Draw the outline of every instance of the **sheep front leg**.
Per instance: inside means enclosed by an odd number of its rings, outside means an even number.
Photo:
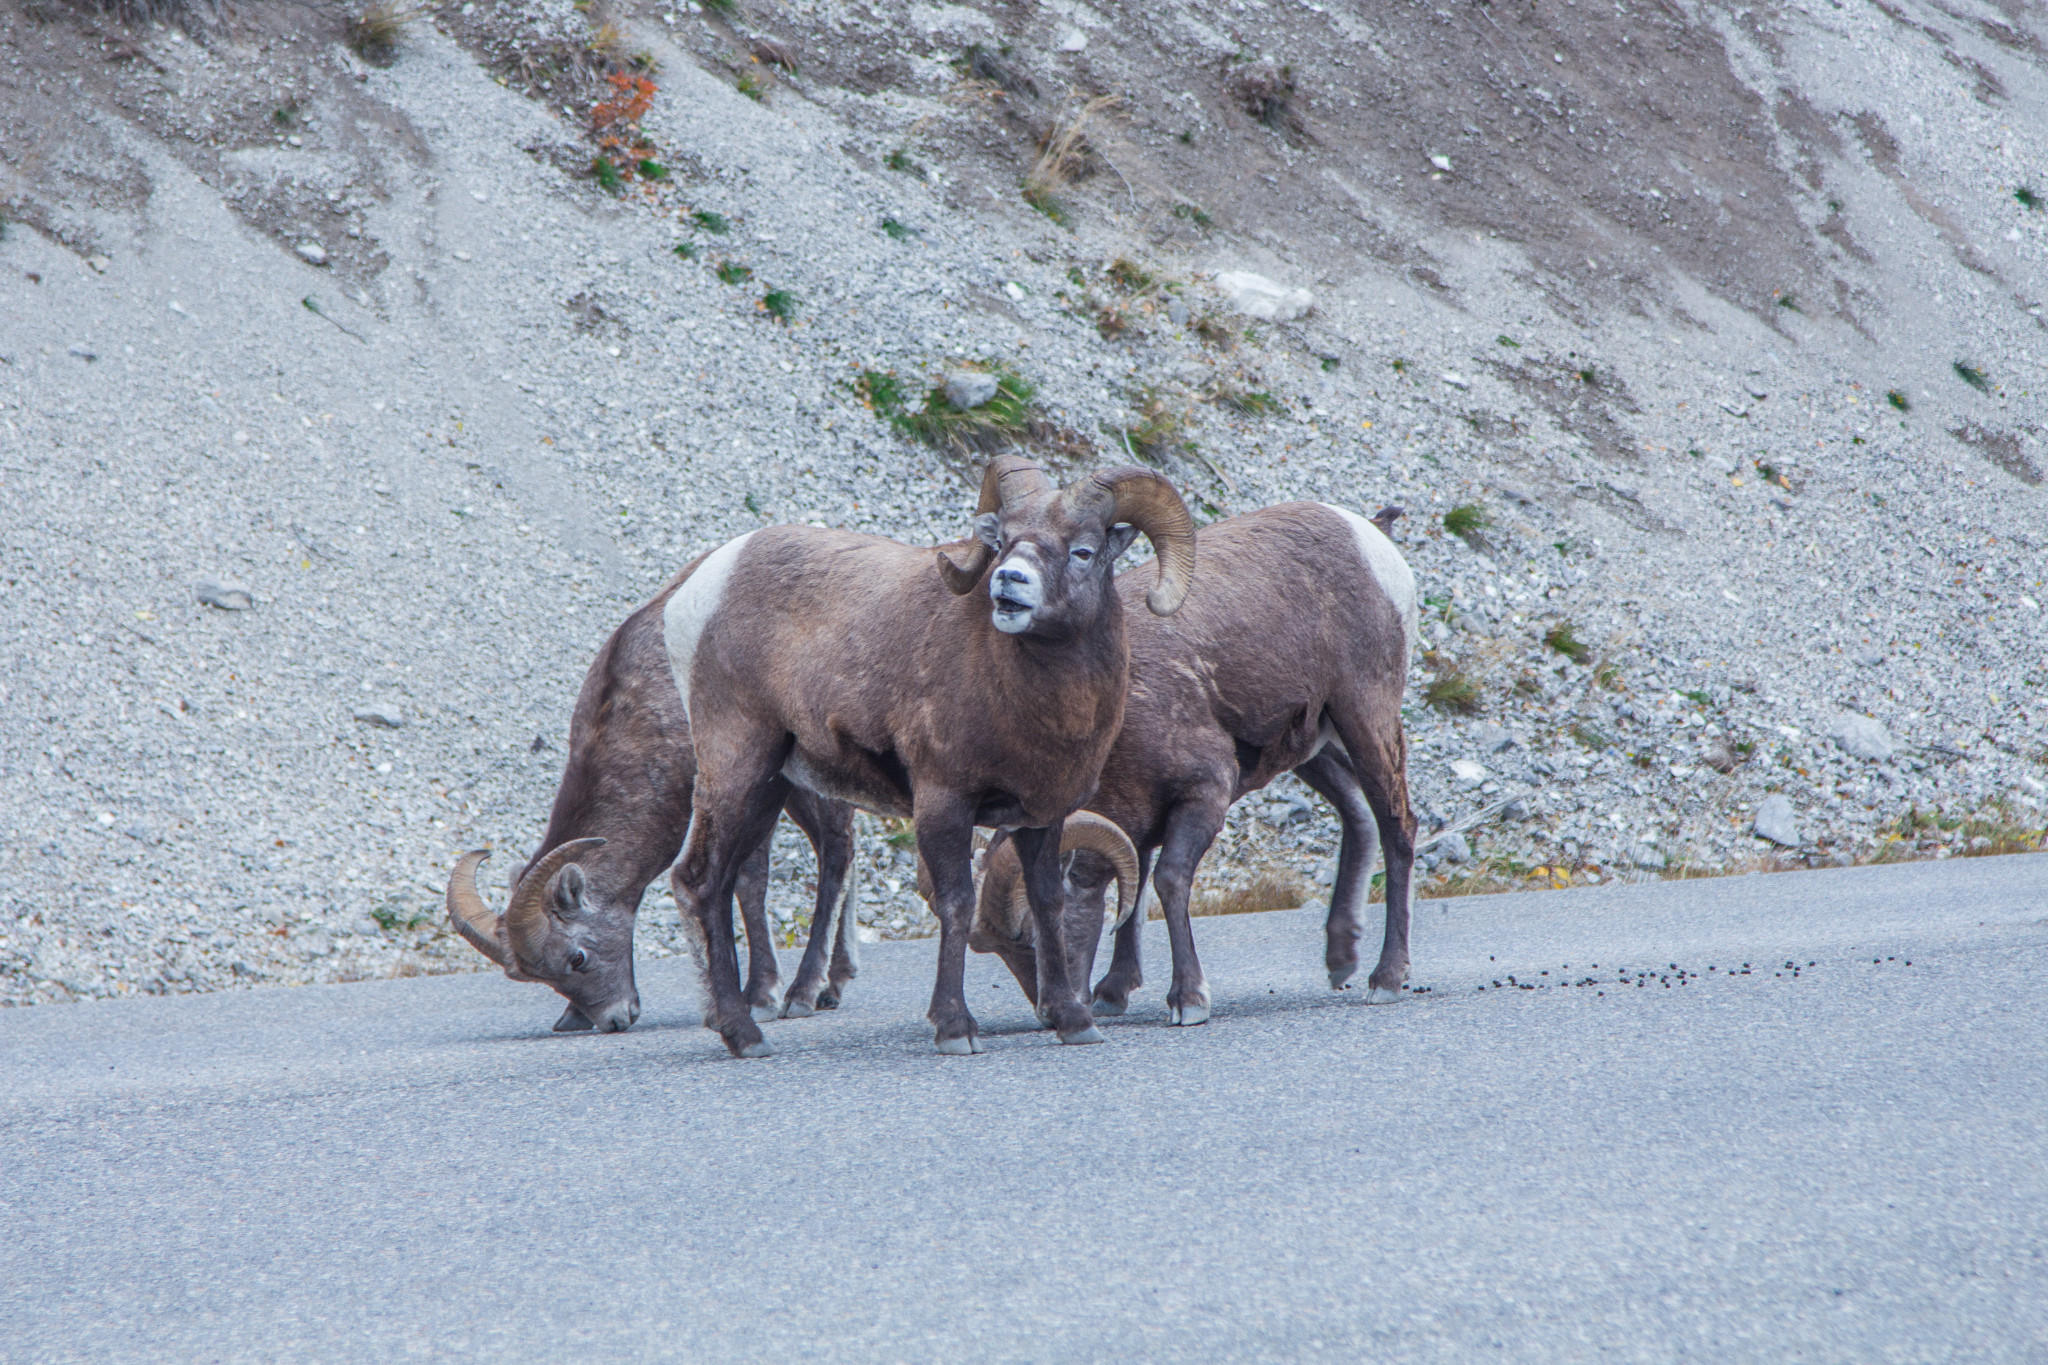
[[[969,1056],[983,1052],[964,994],[965,955],[974,906],[972,870],[973,810],[965,801],[920,786],[913,814],[919,854],[931,886],[930,904],[941,928],[937,972],[928,1018],[934,1026],[937,1051],[945,1055]]]
[[[1107,1041],[1075,987],[1068,955],[1065,919],[1065,891],[1059,827],[1018,829],[1011,835],[1020,859],[1025,892],[1033,915],[1038,979],[1037,1010],[1040,1020],[1056,1030],[1062,1043],[1089,1044]]]
[[[776,1019],[779,1014],[779,969],[766,913],[766,900],[770,875],[771,834],[740,863],[735,883],[735,894],[748,945],[748,969],[744,993],[752,1018],[758,1023]]]

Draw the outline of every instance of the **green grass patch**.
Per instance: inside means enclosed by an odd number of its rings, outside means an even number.
[[[892,217],[886,217],[880,225],[881,230],[893,240],[904,241],[917,234],[918,230],[910,227]]]
[[[646,179],[655,180],[665,179],[669,175],[667,168],[662,164],[652,159],[642,159],[637,163],[640,175]]]
[[[989,367],[997,380],[997,392],[989,401],[974,409],[956,408],[946,397],[942,386],[934,385],[924,395],[921,405],[914,400],[910,389],[892,372],[863,371],[854,387],[865,404],[900,434],[933,447],[958,451],[989,450],[1019,442],[1028,435],[1032,423],[1037,392],[1035,386],[1005,365]]]
[[[750,71],[742,71],[736,79],[735,87],[739,93],[756,102],[765,101],[766,84],[758,75]]]
[[[2024,207],[2030,210],[2039,211],[2043,206],[2043,199],[2029,186],[2019,186],[2014,192],[2014,199]]]
[[[1520,349],[1520,343],[1515,340],[1511,337],[1505,334],[1500,334],[1496,339],[1497,344],[1509,348]]]
[[[423,926],[437,918],[431,910],[420,910],[405,906],[402,902],[394,900],[372,909],[369,913],[371,919],[382,929],[387,932],[409,931]]]
[[[691,220],[701,229],[714,235],[727,235],[730,231],[730,223],[721,215],[711,210],[698,210],[691,214]]]
[[[889,170],[908,174],[923,175],[922,167],[909,156],[907,149],[900,147],[891,151],[884,157],[883,164]]]
[[[795,296],[789,291],[784,289],[777,289],[766,292],[761,301],[761,308],[782,323],[787,324],[793,317],[796,306]]]
[[[609,158],[599,157],[593,161],[592,170],[599,187],[610,193],[618,194],[623,182],[623,178],[617,166]]]
[[[1461,538],[1468,538],[1491,524],[1491,518],[1480,504],[1468,503],[1455,506],[1443,515],[1442,524],[1446,531]]]
[[[1058,196],[1044,186],[1026,185],[1021,194],[1027,205],[1062,227],[1070,227],[1070,218],[1065,206]]]
[[[1212,217],[1201,208],[1192,204],[1183,203],[1175,205],[1172,211],[1173,216],[1193,223],[1198,227],[1206,230],[1214,226]]]
[[[1799,304],[1796,295],[1788,291],[1778,295],[1776,299],[1777,306],[1795,312],[1803,312]]]
[[[672,252],[682,259],[689,260],[698,260],[701,254],[700,248],[695,242],[686,240],[677,244],[671,248]]]
[[[1988,392],[1989,386],[1987,378],[1983,372],[1961,360],[1951,362],[1954,373],[1966,383],[1981,392]]]
[[[1894,389],[1887,392],[1886,400],[1894,409],[1903,413],[1911,410],[1911,402],[1902,390]]]
[[[1436,677],[1425,687],[1424,698],[1429,705],[1447,714],[1466,715],[1478,714],[1482,705],[1482,695],[1478,684],[1455,663],[1445,662],[1439,665]]]
[[[1156,283],[1156,277],[1128,258],[1120,256],[1104,271],[1108,278],[1132,293],[1142,293],[1152,288]]]
[[[1597,727],[1584,722],[1575,722],[1568,732],[1573,739],[1587,749],[1596,752],[1603,751],[1613,746],[1613,739]]]
[[[1592,648],[1576,638],[1573,624],[1567,620],[1556,622],[1545,635],[1543,642],[1547,648],[1576,664],[1584,665],[1592,657]]]
[[[723,261],[716,267],[715,274],[722,283],[729,285],[737,285],[751,278],[753,273],[749,267],[732,261]]]

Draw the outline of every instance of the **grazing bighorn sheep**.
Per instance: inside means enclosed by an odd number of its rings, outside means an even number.
[[[707,1014],[734,1056],[764,1056],[769,1050],[739,991],[736,956],[714,928],[743,854],[758,843],[793,784],[891,816],[912,816],[940,927],[939,965],[929,1014],[940,1052],[964,1055],[982,1050],[963,994],[965,937],[973,906],[972,837],[977,824],[1011,831],[1039,942],[1059,944],[1063,888],[1058,828],[1091,795],[1122,718],[1129,662],[1124,609],[1110,567],[1140,531],[1157,551],[1157,578],[1145,601],[1160,616],[1176,611],[1193,578],[1193,525],[1179,496],[1158,473],[1128,466],[1091,475],[1062,490],[1029,461],[1006,455],[986,468],[967,562],[858,533],[792,525],[754,531],[716,550],[667,603],[665,637],[695,739],[698,763],[691,831],[672,877],[679,906],[704,932]],[[1066,1042],[1102,1041],[1059,951],[1040,955],[1036,990],[1042,1015]]]
[[[1333,989],[1344,986],[1356,969],[1371,864],[1378,843],[1386,849],[1386,913],[1382,950],[1370,980],[1369,1002],[1392,1002],[1406,979],[1415,821],[1408,802],[1400,709],[1418,624],[1414,578],[1385,532],[1402,511],[1390,507],[1371,520],[1323,504],[1289,503],[1213,523],[1198,534],[1203,576],[1170,623],[1131,615],[1131,698],[1090,808],[1118,824],[1140,851],[1142,877],[1158,851],[1154,883],[1167,922],[1175,969],[1167,1000],[1170,1023],[1199,1024],[1210,1016],[1210,996],[1194,947],[1187,907],[1192,877],[1234,801],[1291,769],[1335,806],[1344,830],[1326,933],[1326,964]],[[987,856],[971,946],[1000,955],[1028,992],[1042,970],[1035,944],[1008,902],[1017,874],[1014,851],[998,840]],[[1071,972],[1086,973],[1099,932],[1108,867],[1084,854],[1073,860],[1065,931]],[[1119,924],[1112,966],[1092,992],[1097,1011],[1121,1015],[1141,979],[1138,916]],[[1119,578],[1118,592],[1132,598],[1145,576],[1141,567]]]
[[[504,915],[493,914],[476,890],[475,873],[488,851],[467,853],[452,873],[446,895],[453,925],[466,940],[517,980],[543,981],[569,1000],[555,1031],[626,1029],[640,1013],[633,971],[633,926],[644,889],[676,857],[689,827],[696,762],[683,698],[676,687],[663,637],[663,611],[700,563],[699,559],[635,612],[608,638],[586,676],[571,722],[569,755],[540,850],[513,882]],[[857,935],[851,921],[852,807],[794,790],[785,807],[819,854],[818,891],[809,944],[781,1012],[794,1018],[837,1006],[840,991],[858,970]],[[737,892],[749,944],[748,1004],[756,1018],[775,1018],[779,979],[765,914],[769,848],[766,833],[744,862]]]

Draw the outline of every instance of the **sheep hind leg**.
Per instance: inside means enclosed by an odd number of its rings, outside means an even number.
[[[1191,1026],[1206,1023],[1211,1015],[1211,996],[1195,949],[1189,912],[1192,883],[1196,869],[1222,825],[1228,797],[1222,800],[1186,801],[1177,806],[1168,818],[1166,834],[1153,875],[1153,883],[1166,921],[1173,962],[1173,978],[1167,994],[1168,1023],[1175,1026]]]
[[[782,746],[764,742],[746,771],[720,775],[720,781],[700,767],[694,794],[692,822],[683,852],[670,875],[678,906],[702,951],[707,1024],[715,1029],[733,1057],[759,1057],[773,1054],[752,1014],[740,981],[731,925],[731,904],[742,860],[768,837],[788,789],[788,781],[779,776]],[[706,748],[700,736],[699,754]]]
[[[1406,740],[1398,721],[1398,693],[1393,699],[1381,706],[1332,706],[1333,720],[1348,752],[1349,765],[1372,812],[1385,859],[1385,925],[1381,955],[1369,979],[1368,1005],[1397,1002],[1409,974],[1412,879],[1417,821],[1410,804],[1406,779]],[[1374,712],[1392,712],[1391,718],[1380,725],[1364,723]]]
[[[1370,871],[1378,852],[1378,834],[1374,816],[1347,761],[1332,748],[1328,747],[1293,771],[1333,806],[1342,826],[1342,838],[1326,927],[1326,964],[1332,989],[1344,989],[1358,968],[1358,942],[1363,936],[1362,911],[1367,903]]]
[[[765,905],[770,872],[771,833],[741,862],[735,879],[735,895],[748,946],[748,969],[744,993],[752,1018],[759,1024],[779,1016],[779,971]]]
[[[1130,996],[1143,982],[1141,947],[1144,916],[1143,892],[1150,869],[1152,852],[1148,849],[1140,851],[1140,870],[1137,903],[1130,917],[1115,931],[1112,960],[1104,976],[1095,984],[1092,995],[1094,1013],[1119,1017],[1127,1011]]]
[[[780,1007],[782,1018],[810,1017],[817,1010],[835,1008],[838,1002],[837,990],[832,990],[829,1004],[824,1001],[828,955],[846,895],[851,889],[849,874],[852,862],[852,809],[798,789],[792,791],[785,810],[811,840],[818,862],[817,896],[805,951],[794,980]]]

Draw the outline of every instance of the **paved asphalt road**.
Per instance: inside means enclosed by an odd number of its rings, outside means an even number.
[[[1323,986],[1317,917],[1298,911],[1198,922],[1218,1011],[1206,1028],[1162,1027],[1163,939],[1147,940],[1153,980],[1103,1048],[1064,1048],[1039,1031],[992,959],[974,959],[969,978],[990,1051],[975,1060],[935,1056],[922,1018],[932,945],[877,945],[838,1014],[770,1025],[776,1059],[736,1063],[694,1022],[692,985],[674,960],[643,972],[644,1019],[628,1035],[554,1037],[552,995],[477,975],[3,1012],[0,1026],[0,1359],[311,1359],[1092,1360],[1243,1359],[1869,1361],[2048,1360],[2048,855],[1426,903],[1416,918],[1417,994],[1384,1008]]]

